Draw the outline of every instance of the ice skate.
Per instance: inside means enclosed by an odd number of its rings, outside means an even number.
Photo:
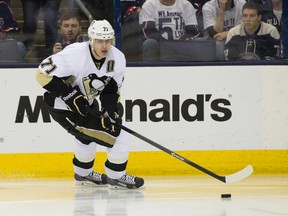
[[[76,181],[76,185],[106,185],[107,183],[107,176],[108,175],[99,173],[97,172],[93,172],[93,171],[87,176],[81,176],[75,173],[74,176],[74,177]]]
[[[128,174],[124,174],[120,179],[112,179],[108,177],[107,178],[108,184],[110,188],[115,189],[135,189],[139,188],[144,185],[144,179],[142,178],[133,176]]]

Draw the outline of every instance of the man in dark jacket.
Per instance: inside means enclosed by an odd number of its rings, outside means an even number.
[[[259,10],[257,4],[252,2],[248,2],[243,6],[242,13],[242,23],[229,30],[226,41],[224,53],[227,60],[238,60],[244,54],[253,54],[259,56],[260,59],[273,59],[278,58],[279,54],[280,42],[280,37],[279,33],[276,28],[272,25],[262,22],[261,19],[262,18]]]

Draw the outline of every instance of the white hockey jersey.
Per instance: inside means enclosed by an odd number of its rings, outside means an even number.
[[[193,6],[189,1],[185,0],[176,0],[174,4],[170,6],[168,6],[161,4],[160,0],[147,0],[143,5],[141,11],[139,15],[139,23],[141,24],[145,22],[152,21],[156,23],[156,27],[161,33],[163,38],[169,40],[179,40],[185,33],[185,25],[198,25],[196,17],[196,11]]]
[[[43,60],[40,64],[38,68],[41,72],[46,74],[48,76],[55,76],[61,78],[70,77],[72,87],[78,86],[83,94],[88,100],[91,104],[96,95],[97,97],[101,91],[105,86],[105,82],[111,79],[115,80],[119,88],[121,87],[124,79],[124,74],[126,66],[126,60],[124,54],[114,46],[111,47],[105,60],[101,68],[98,69],[95,64],[91,55],[89,47],[89,42],[85,42],[81,43],[75,43],[68,46],[62,51],[47,58]],[[68,110],[64,102],[61,98],[57,97],[54,104],[54,108],[59,109]]]
[[[242,17],[242,8],[246,1],[244,0],[233,0],[234,2],[234,7],[229,10],[225,10],[224,15],[224,31],[228,31],[229,30],[233,27],[241,23]],[[204,29],[214,25],[216,21],[219,9],[219,7],[218,0],[211,0],[207,2],[206,2],[203,7],[202,9],[203,13],[203,21]]]

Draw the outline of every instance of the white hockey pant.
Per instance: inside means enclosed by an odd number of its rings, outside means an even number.
[[[121,131],[119,136],[118,136],[114,145],[112,148],[107,148],[107,160],[112,163],[115,164],[122,164],[128,161],[129,149],[130,138],[128,133],[122,130]],[[94,160],[96,155],[97,144],[94,142],[89,143],[91,144],[84,144],[75,138],[74,147],[74,155],[76,159],[83,163],[88,163]],[[122,171],[114,171],[108,168],[104,165],[105,171],[108,177],[114,179],[118,179],[123,176],[126,172],[126,170]],[[85,169],[74,165],[74,172],[79,175],[81,176],[85,176],[89,175],[90,172],[92,172],[93,168]]]

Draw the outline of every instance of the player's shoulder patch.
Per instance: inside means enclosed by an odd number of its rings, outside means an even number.
[[[107,73],[112,72],[114,72],[115,62],[114,60],[110,60],[107,62],[107,66],[106,71]]]

